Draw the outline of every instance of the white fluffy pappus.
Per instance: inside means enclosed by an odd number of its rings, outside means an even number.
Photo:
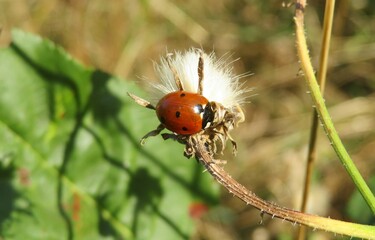
[[[174,71],[179,78],[185,91],[197,93],[199,81],[198,68],[200,54],[203,53],[203,76],[202,95],[210,101],[217,102],[230,109],[239,104],[243,104],[246,99],[246,93],[251,90],[247,88],[244,88],[243,84],[238,81],[244,77],[249,76],[249,74],[235,75],[233,72],[232,61],[228,61],[228,56],[224,56],[220,58],[216,58],[214,52],[207,54],[198,49],[192,48],[183,53],[177,51],[173,53],[168,53],[166,57],[162,57],[159,64],[156,62],[154,66],[160,80],[160,83],[150,83],[155,90],[153,99],[157,101],[170,92],[180,91],[176,83]]]

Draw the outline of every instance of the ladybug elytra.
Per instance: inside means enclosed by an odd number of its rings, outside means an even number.
[[[208,125],[208,123],[212,122],[214,114],[209,106],[209,102],[205,97],[201,95],[196,93],[192,93],[184,91],[176,91],[168,94],[161,99],[158,103],[156,107],[156,113],[158,118],[163,125],[169,130],[178,134],[185,135],[190,135],[198,133]]]

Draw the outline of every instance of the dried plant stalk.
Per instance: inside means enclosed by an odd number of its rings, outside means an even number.
[[[231,193],[246,203],[260,210],[261,215],[266,214],[292,223],[302,225],[308,226],[314,229],[321,229],[323,230],[354,237],[358,237],[366,239],[374,239],[375,233],[375,226],[364,225],[341,221],[304,213],[279,206],[273,203],[268,202],[262,199],[235,180],[222,168],[222,165],[217,163],[217,160],[213,159],[207,151],[202,140],[198,138],[193,138],[193,146],[195,149],[196,158],[203,164],[206,169],[214,178],[218,182],[226,188]]]

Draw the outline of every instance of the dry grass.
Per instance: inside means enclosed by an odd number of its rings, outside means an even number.
[[[202,46],[206,51],[214,50],[219,55],[230,52],[241,59],[235,63],[236,73],[251,72],[255,74],[246,80],[248,86],[256,88],[256,95],[246,107],[247,120],[234,135],[239,141],[239,156],[227,164],[226,169],[239,181],[262,197],[291,208],[298,208],[300,203],[310,124],[311,102],[304,81],[299,74],[299,66],[295,51],[292,16],[294,8],[283,8],[280,1],[240,1],[218,0],[198,1],[176,1],[162,0],[148,1],[114,0],[110,1],[98,0],[65,1],[51,0],[0,0],[0,46],[9,45],[11,28],[16,27],[39,34],[53,40],[87,65],[96,67],[130,80],[137,80],[138,76],[155,77],[151,60],[156,60],[168,49],[183,49]],[[346,1],[337,2],[326,91],[326,99],[339,133],[363,176],[367,179],[375,173],[375,24],[375,4],[371,1]],[[340,219],[350,220],[345,211],[348,200],[353,192],[354,186],[337,159],[322,131],[320,131],[315,179],[313,183],[309,212]],[[225,234],[226,239],[262,239],[258,236],[272,237],[277,231],[289,235],[296,229],[266,216],[262,225],[258,224],[261,219],[258,212],[223,191],[222,202],[228,211],[215,211],[216,218],[200,223],[196,237],[203,236],[213,239],[219,234]],[[306,26],[313,59],[317,59],[321,38],[321,24],[324,1],[310,2],[306,15]],[[317,233],[321,239],[328,239],[333,236],[322,233]]]

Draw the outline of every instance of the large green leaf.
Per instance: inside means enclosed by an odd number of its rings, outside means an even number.
[[[203,168],[193,160],[188,160],[183,157],[183,146],[173,141],[164,142],[161,137],[151,138],[143,148],[138,143],[139,138],[157,126],[157,119],[152,111],[140,107],[127,97],[126,92],[144,95],[133,83],[117,79],[103,72],[86,68],[75,61],[60,48],[48,41],[15,29],[11,46],[0,50],[0,229],[0,236],[8,239],[187,239],[194,230],[194,220],[189,215],[189,206],[196,202],[212,205],[217,203],[218,189],[208,174],[202,173]]]

